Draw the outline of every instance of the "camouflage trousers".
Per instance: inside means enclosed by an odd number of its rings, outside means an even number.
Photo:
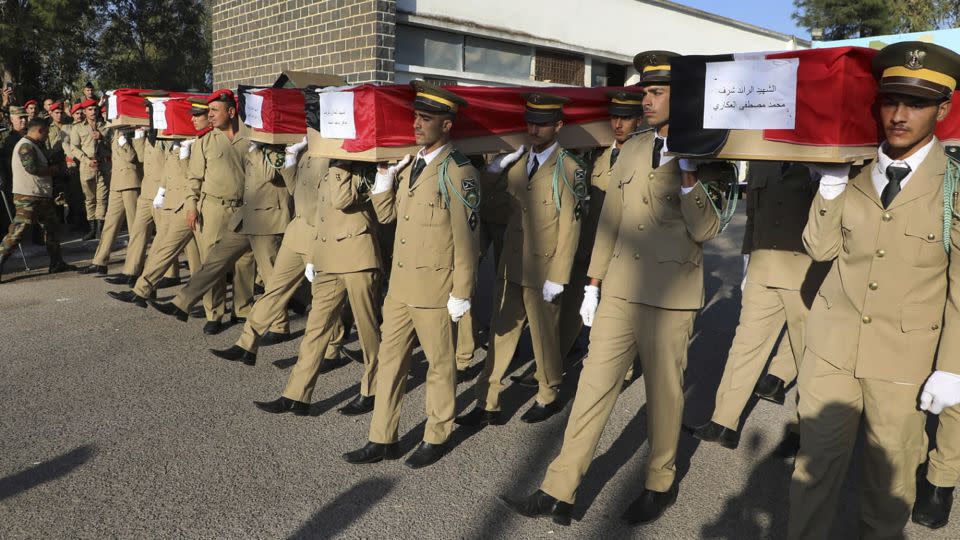
[[[59,226],[57,214],[55,210],[56,206],[52,198],[35,197],[17,194],[13,194],[13,200],[15,208],[15,215],[7,233],[0,243],[0,258],[6,258],[11,255],[20,243],[29,225],[38,224],[44,228],[46,239],[46,246],[52,264],[61,260],[60,244],[58,231]]]

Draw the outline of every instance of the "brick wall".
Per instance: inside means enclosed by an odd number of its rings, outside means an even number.
[[[373,82],[389,83],[394,81],[394,53],[396,0],[214,0],[212,11],[213,37],[213,75],[215,88],[234,88],[239,84],[267,85],[273,83],[277,75],[285,69],[325,72],[344,76],[350,83]]]

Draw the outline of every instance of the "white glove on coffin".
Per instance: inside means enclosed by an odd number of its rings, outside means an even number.
[[[375,176],[375,182],[370,194],[379,194],[393,189],[397,171],[407,165],[412,159],[408,153],[401,161],[394,165],[385,168],[379,168]]]
[[[493,161],[488,165],[486,170],[491,173],[500,173],[510,165],[518,160],[525,150],[525,146],[521,145],[518,149],[511,153],[504,155],[501,157],[495,157]]]

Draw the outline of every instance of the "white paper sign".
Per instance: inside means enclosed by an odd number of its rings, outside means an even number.
[[[244,115],[245,115],[244,123],[251,127],[261,129],[263,128],[262,114],[261,114],[263,103],[263,97],[257,94],[248,92],[245,97]]]
[[[108,93],[107,112],[107,119],[110,120],[116,119],[118,116],[118,99],[116,95],[112,93]]]
[[[166,130],[168,127],[166,120],[165,111],[166,107],[164,101],[156,100],[158,101],[151,100],[152,109],[152,120],[153,128],[159,130]]]
[[[794,129],[796,118],[796,98],[798,58],[784,59],[762,59],[707,63],[704,90],[704,129]]]
[[[354,115],[354,94],[350,92],[324,92],[319,94],[320,122],[320,133],[323,138],[352,139],[356,138],[356,129]]]

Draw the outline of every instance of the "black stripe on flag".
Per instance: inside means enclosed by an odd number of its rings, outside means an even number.
[[[698,56],[684,56],[671,59],[671,85],[670,118],[667,146],[670,152],[694,156],[708,156],[714,154],[726,143],[728,130],[703,128],[704,94],[706,63],[710,62],[733,61],[734,57],[730,55]]]

